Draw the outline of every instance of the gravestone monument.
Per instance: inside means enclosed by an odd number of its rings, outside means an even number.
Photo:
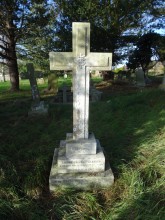
[[[66,140],[61,140],[59,148],[55,148],[53,160],[49,180],[50,191],[59,186],[87,189],[95,187],[108,187],[115,181],[109,164],[105,157],[103,150],[99,142],[95,137],[93,133],[89,133],[88,129],[89,111],[89,70],[110,70],[112,61],[112,53],[96,53],[90,52],[90,23],[73,22],[72,25],[72,52],[50,52],[50,70],[73,70],[73,133],[68,133],[66,136]]]
[[[65,104],[68,103],[72,103],[73,101],[73,93],[71,89],[71,87],[70,87],[65,84],[63,84],[63,86],[58,89],[58,93],[55,95],[54,102],[57,103],[61,103]]]
[[[136,80],[137,86],[141,87],[145,87],[146,85],[144,75],[144,70],[143,72],[142,68],[137,68],[135,72],[136,76]]]
[[[69,97],[73,96],[71,91],[71,87],[70,87],[65,84],[64,84],[60,90],[61,90],[62,94],[62,102],[65,103],[72,101],[73,97],[71,98]]]
[[[102,92],[96,89],[94,85],[92,84],[90,84],[90,89],[89,96],[91,101],[94,102],[101,100],[101,98]]]
[[[163,79],[161,86],[160,84],[159,88],[162,90],[165,90],[165,73]]]
[[[30,83],[32,95],[33,103],[32,101],[31,109],[28,114],[30,116],[41,114],[47,114],[48,112],[48,108],[45,104],[44,101],[40,101],[40,96],[38,88],[37,83],[34,72],[34,68],[32,63],[28,63],[27,66],[27,71]]]

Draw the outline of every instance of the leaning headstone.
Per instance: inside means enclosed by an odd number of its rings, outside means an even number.
[[[40,101],[40,96],[38,88],[37,83],[34,72],[34,68],[32,63],[28,63],[27,66],[27,71],[29,78],[31,88],[33,103],[32,101],[31,109],[28,114],[30,116],[38,115],[40,114],[44,115],[42,114],[46,114],[48,113],[48,109],[47,105],[45,105],[44,101]]]
[[[143,72],[142,68],[137,68],[135,72],[136,76],[136,82],[137,86],[141,87],[145,87],[146,83],[145,84],[144,71]]]
[[[91,69],[110,70],[112,61],[112,53],[94,53],[90,52],[90,23],[81,23],[72,23],[72,36],[73,52],[50,52],[50,70],[73,70],[73,133],[68,133],[66,136],[66,140],[61,140],[59,148],[55,148],[53,160],[49,180],[50,191],[59,186],[66,187],[72,187],[86,189],[97,187],[107,187],[113,184],[114,180],[114,177],[108,162],[105,158],[104,152],[99,142],[95,137],[93,133],[88,133],[89,105],[89,72]]]

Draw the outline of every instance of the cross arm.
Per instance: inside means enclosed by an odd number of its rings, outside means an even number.
[[[87,64],[86,66],[90,67],[90,70],[104,70],[106,71],[111,70],[112,62],[112,53],[97,53],[91,52],[88,56],[87,60]]]
[[[74,66],[74,57],[72,52],[51,52],[49,53],[50,65],[50,70],[72,70]]]

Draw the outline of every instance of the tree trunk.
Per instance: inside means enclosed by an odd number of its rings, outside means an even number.
[[[9,48],[9,55],[10,59],[9,57],[7,64],[8,65],[10,78],[11,86],[10,90],[13,91],[18,91],[19,89],[19,74],[18,70],[17,59],[15,47],[15,43],[14,39],[10,39]]]
[[[8,33],[7,38],[7,51],[6,49],[7,55],[7,65],[9,69],[9,73],[10,77],[11,86],[10,90],[13,91],[18,91],[19,89],[19,75],[17,62],[16,49],[16,43],[15,30],[15,26],[13,22],[12,15],[11,13],[11,20],[8,21],[7,24]]]
[[[18,91],[19,89],[19,75],[18,71],[17,60],[13,59],[9,61],[8,62],[9,71],[11,86],[10,90],[13,91]]]

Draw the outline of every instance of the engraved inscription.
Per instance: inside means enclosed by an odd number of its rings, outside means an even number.
[[[72,160],[58,161],[58,163],[59,173],[74,172],[74,171],[81,172],[95,172],[104,171],[105,166],[105,162],[104,160],[96,159],[87,159],[89,160],[84,159],[78,160],[74,159],[76,160]]]

